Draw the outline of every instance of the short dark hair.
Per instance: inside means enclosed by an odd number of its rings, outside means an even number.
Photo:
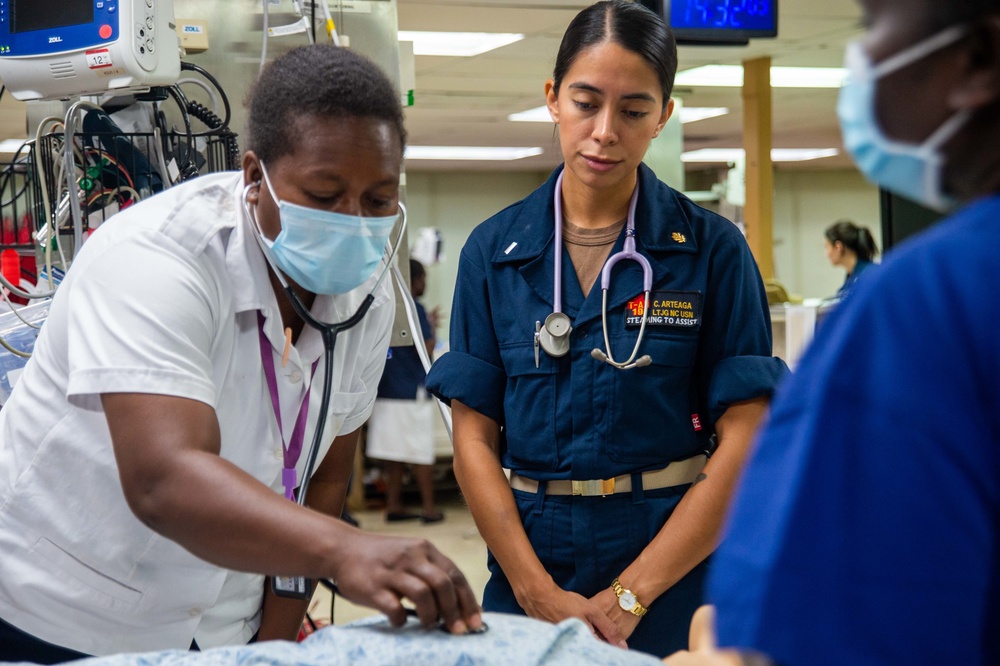
[[[406,134],[399,93],[384,72],[370,60],[350,50],[325,44],[296,47],[267,64],[248,93],[245,103],[248,113],[248,147],[265,163],[272,162],[294,150],[297,137],[291,135],[295,130],[295,120],[304,116],[374,118],[387,121],[397,129],[401,151],[405,148]]]
[[[603,0],[581,11],[569,25],[563,37],[557,56],[553,73],[554,87],[557,95],[563,79],[581,52],[593,46],[610,41],[641,56],[657,72],[664,96],[663,103],[664,109],[672,93],[678,62],[676,41],[671,30],[658,15],[642,5],[622,0]]]
[[[425,277],[426,273],[425,269],[422,263],[415,259],[411,257],[410,260],[410,273],[411,279]]]
[[[859,226],[848,220],[839,220],[825,230],[825,237],[831,243],[840,242],[855,253],[860,261],[871,261],[879,252],[873,236],[868,228]]]

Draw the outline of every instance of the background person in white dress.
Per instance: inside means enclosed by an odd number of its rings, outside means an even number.
[[[436,406],[424,387],[426,374],[414,346],[392,347],[378,390],[378,395],[369,425],[366,449],[368,457],[385,461],[386,489],[386,520],[390,522],[419,519],[425,523],[439,522],[445,516],[435,508],[433,466],[435,461],[434,440],[434,420],[436,416]],[[406,512],[402,500],[402,480],[405,463],[411,465],[421,495],[421,514]],[[426,284],[426,270],[418,261],[410,259],[411,291],[416,300],[423,295]],[[435,331],[423,306],[416,301],[418,317],[429,357],[433,358]]]

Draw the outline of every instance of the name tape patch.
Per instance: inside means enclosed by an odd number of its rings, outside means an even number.
[[[700,327],[702,312],[702,294],[698,292],[668,291],[656,291],[650,293],[650,309],[647,320],[647,326],[686,328],[696,329]],[[628,302],[625,309],[625,328],[640,328],[646,299],[643,292]]]

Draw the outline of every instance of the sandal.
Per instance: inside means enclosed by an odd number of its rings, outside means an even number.
[[[437,510],[434,514],[421,514],[420,517],[421,522],[425,524],[435,523],[443,521],[445,517],[443,513]]]

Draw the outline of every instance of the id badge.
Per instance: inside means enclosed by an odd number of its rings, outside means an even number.
[[[276,576],[271,578],[271,587],[274,594],[282,597],[306,600],[311,599],[312,595],[312,584],[311,580],[303,577],[286,577]]]

